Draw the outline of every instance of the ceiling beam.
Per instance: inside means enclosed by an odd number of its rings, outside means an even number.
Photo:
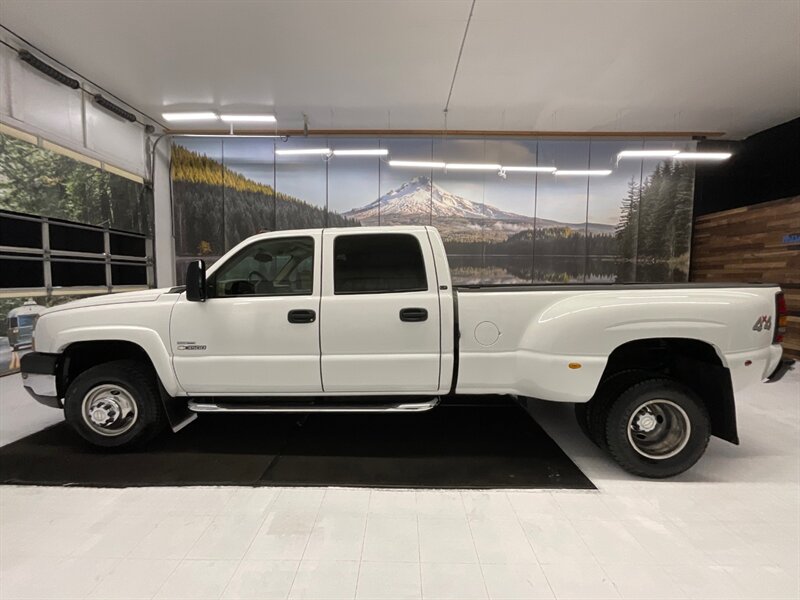
[[[724,136],[726,132],[714,131],[626,131],[604,132],[576,131],[527,131],[467,130],[391,129],[316,129],[308,131],[308,136],[328,136],[332,137],[355,136],[370,136],[397,137],[412,136],[435,137],[502,137],[533,138],[618,138],[622,139],[661,138],[679,139],[716,138]],[[242,135],[252,135],[305,137],[306,133],[301,129],[283,130],[277,129],[252,129],[248,128],[238,132]],[[213,129],[169,129],[165,132],[172,135],[193,134],[191,135],[226,135],[225,130]]]

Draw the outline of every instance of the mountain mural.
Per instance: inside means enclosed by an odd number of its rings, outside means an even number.
[[[488,231],[491,237],[504,238],[519,232],[532,229],[534,225],[533,217],[502,210],[489,204],[474,202],[446,190],[426,176],[418,176],[392,190],[365,206],[348,211],[342,216],[358,221],[364,225],[412,224],[427,223],[430,215],[430,222],[438,228],[446,239],[455,239],[462,232],[481,227]],[[581,232],[585,231],[585,223],[568,223],[539,218],[534,222],[539,229],[560,228]],[[614,233],[615,226],[589,222],[590,233],[609,235]]]

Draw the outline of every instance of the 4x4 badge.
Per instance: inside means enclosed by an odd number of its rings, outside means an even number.
[[[755,331],[770,330],[772,323],[772,317],[764,315],[759,317],[752,328]]]

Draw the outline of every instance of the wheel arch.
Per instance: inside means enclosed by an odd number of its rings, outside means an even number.
[[[60,350],[61,357],[57,368],[57,389],[59,396],[63,397],[69,384],[81,373],[94,366],[118,360],[127,359],[135,360],[147,366],[153,372],[165,412],[171,427],[175,431],[181,428],[197,415],[188,411],[186,399],[176,397],[178,387],[167,358],[166,366],[163,361],[156,360],[142,344],[126,339],[104,339],[80,340],[64,345]]]
[[[730,372],[719,349],[711,343],[700,339],[660,337],[635,340],[621,344],[610,353],[601,381],[622,370],[635,369],[668,376],[677,380],[695,392],[705,405],[710,418],[712,435],[735,444],[739,443],[736,419],[735,400]]]

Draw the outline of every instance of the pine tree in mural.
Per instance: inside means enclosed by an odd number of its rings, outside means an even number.
[[[289,195],[277,192],[272,187],[249,179],[213,159],[177,145],[172,145],[172,174],[176,232],[176,248],[178,255],[189,256],[195,255],[218,256],[240,241],[263,230],[315,228],[327,225],[332,227],[357,226],[357,222],[333,212],[326,213],[324,207],[317,207]]]
[[[660,163],[640,187],[633,178],[629,183],[627,195],[622,201],[620,221],[616,231],[617,246],[619,256],[644,267],[637,280],[646,280],[660,277],[666,272],[669,279],[685,279],[688,273],[688,255],[690,241],[694,175],[691,167],[678,161]],[[662,269],[648,268],[654,265],[660,265]],[[650,271],[657,274],[648,275]]]
[[[618,246],[618,254],[625,259],[630,261],[635,260],[636,254],[636,238],[638,219],[638,214],[640,187],[632,176],[628,184],[628,192],[622,203],[620,219],[616,229],[616,235]]]

